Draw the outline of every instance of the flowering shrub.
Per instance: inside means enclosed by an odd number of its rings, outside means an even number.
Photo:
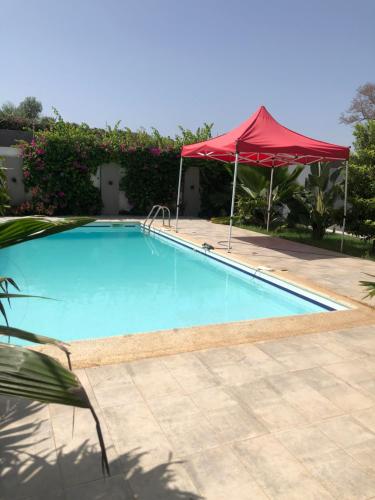
[[[23,161],[23,175],[25,187],[31,194],[31,200],[13,210],[16,214],[61,215],[93,214],[100,213],[102,205],[100,190],[93,185],[91,176],[96,173],[99,166],[105,163],[114,162],[121,165],[123,172],[120,186],[133,206],[133,213],[147,213],[153,204],[160,203],[175,207],[176,200],[180,150],[182,143],[192,142],[206,138],[210,135],[211,126],[206,125],[195,134],[181,128],[182,135],[174,138],[163,137],[154,129],[151,134],[142,129],[134,133],[129,129],[121,130],[117,127],[105,129],[93,129],[84,124],[79,125],[65,122],[58,115],[55,124],[48,130],[37,132],[31,143],[24,142],[20,144]],[[202,195],[204,208],[211,203],[208,196],[218,174],[221,182],[224,178],[230,188],[230,178],[221,164],[216,166],[213,162],[186,160],[184,164],[186,169],[189,165],[201,166],[208,175],[203,175],[203,188]]]
[[[101,206],[100,190],[92,185],[91,174],[95,174],[98,166],[106,160],[108,155],[101,146],[100,138],[87,126],[78,126],[69,124],[59,121],[53,129],[37,133],[31,143],[21,143],[21,154],[23,158],[23,172],[25,188],[32,194],[31,201],[18,208],[32,213],[49,215],[70,214],[94,214],[100,212]]]

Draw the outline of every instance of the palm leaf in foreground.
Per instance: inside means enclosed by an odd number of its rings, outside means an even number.
[[[16,328],[7,326],[0,325],[0,334],[5,336],[12,337],[40,344],[48,344],[53,345],[60,349],[66,354],[67,358],[68,365],[70,370],[72,369],[70,356],[70,352],[68,348],[68,345],[63,342],[53,338],[42,335],[36,334]]]
[[[0,248],[4,248],[15,244],[55,234],[80,227],[83,225],[93,222],[95,219],[84,217],[69,218],[64,220],[52,221],[40,218],[27,217],[20,219],[13,219],[0,224]]]
[[[45,403],[56,403],[90,409],[95,421],[102,455],[102,468],[109,475],[109,466],[102,433],[98,418],[90,402],[85,390],[74,373],[66,369],[56,360],[42,353],[33,351],[22,347],[0,343],[0,394],[27,398]]]
[[[0,313],[4,318],[7,325],[8,325],[8,321],[7,316],[2,300],[6,299],[10,305],[10,298],[36,298],[49,299],[46,297],[38,296],[26,294],[21,294],[9,293],[9,284],[15,288],[19,291],[19,288],[16,283],[12,278],[6,277],[0,277]]]
[[[360,285],[365,287],[366,288],[368,292],[366,296],[364,298],[370,297],[371,298],[375,297],[375,281],[360,281]],[[375,276],[370,274],[365,273],[369,276],[375,278]]]

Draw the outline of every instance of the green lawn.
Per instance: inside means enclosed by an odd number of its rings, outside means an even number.
[[[327,233],[323,239],[324,240],[316,240],[312,239],[311,232],[307,229],[291,229],[285,228],[277,230],[271,230],[267,233],[266,229],[258,226],[246,225],[235,223],[235,226],[238,227],[265,234],[271,234],[277,237],[329,250],[340,252],[341,237],[341,233]],[[352,236],[344,236],[344,253],[348,255],[375,260],[375,255],[371,254],[372,242],[368,241]],[[218,223],[227,223],[228,218],[214,218],[211,222]]]

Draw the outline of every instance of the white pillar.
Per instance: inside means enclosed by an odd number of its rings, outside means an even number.
[[[344,198],[344,211],[342,228],[341,245],[340,251],[343,252],[344,242],[344,236],[346,224],[347,208],[347,201],[348,181],[348,168],[349,162],[347,159],[345,167],[345,177]]]
[[[176,213],[175,232],[178,232],[178,226],[179,212],[180,204],[181,192],[182,174],[183,158],[181,155],[180,160],[179,178],[178,181],[178,189],[177,200]]]
[[[271,205],[272,197],[273,181],[274,167],[272,167],[271,170],[270,186],[269,193],[268,201],[267,218],[267,231],[269,231],[270,219]]]
[[[235,200],[236,184],[237,180],[238,160],[238,153],[236,153],[235,158],[235,162],[233,178],[232,200],[231,203],[230,221],[229,234],[228,243],[228,247],[227,251],[230,252],[231,246],[232,227],[233,223],[233,219],[234,209]]]

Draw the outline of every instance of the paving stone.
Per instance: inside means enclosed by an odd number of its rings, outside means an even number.
[[[363,500],[371,498],[375,496],[375,474],[370,475],[365,467],[363,467],[347,453],[343,450],[338,449],[324,454],[318,457],[305,461],[304,464],[315,478],[321,482],[330,492],[336,498],[347,500]]]
[[[155,359],[144,360],[133,362],[128,365],[128,369],[135,385],[146,399],[164,395],[176,392],[181,393],[181,387],[162,362]]]
[[[191,456],[187,461],[186,465],[188,472],[206,500],[226,500],[230,499],[243,500],[266,500],[267,497],[251,476],[243,465],[230,448],[226,447],[220,447]]]
[[[295,372],[292,372],[267,378],[271,385],[277,390],[279,394],[302,414],[310,422],[316,422],[342,413],[342,411],[327,398],[310,386],[302,381]]]
[[[270,498],[281,499],[299,499],[303,498],[316,499],[331,499],[332,497],[325,488],[308,473],[301,463],[292,456],[273,436],[267,435],[244,441],[237,442],[232,445],[237,454],[248,469],[251,475],[264,490]]]
[[[329,438],[340,446],[344,448],[362,443],[371,440],[375,439],[375,434],[356,421],[354,418],[348,415],[344,415],[330,419],[320,423],[318,426],[320,430],[326,434]]]
[[[113,476],[115,477],[103,478],[99,480],[86,483],[66,490],[66,500],[135,500],[135,498],[127,488],[124,478],[120,476]]]
[[[368,409],[353,413],[352,416],[364,426],[370,430],[374,433],[375,433],[375,406],[373,407]]]
[[[339,408],[345,412],[350,412],[367,408],[374,406],[375,402],[374,399],[349,385],[322,368],[314,368],[301,371],[297,374],[300,378]]]
[[[269,431],[277,431],[283,429],[302,425],[306,425],[308,421],[305,416],[281,396],[279,392],[265,379],[250,384],[246,384],[233,388],[233,394],[237,397],[238,401],[243,407],[248,408]]]

